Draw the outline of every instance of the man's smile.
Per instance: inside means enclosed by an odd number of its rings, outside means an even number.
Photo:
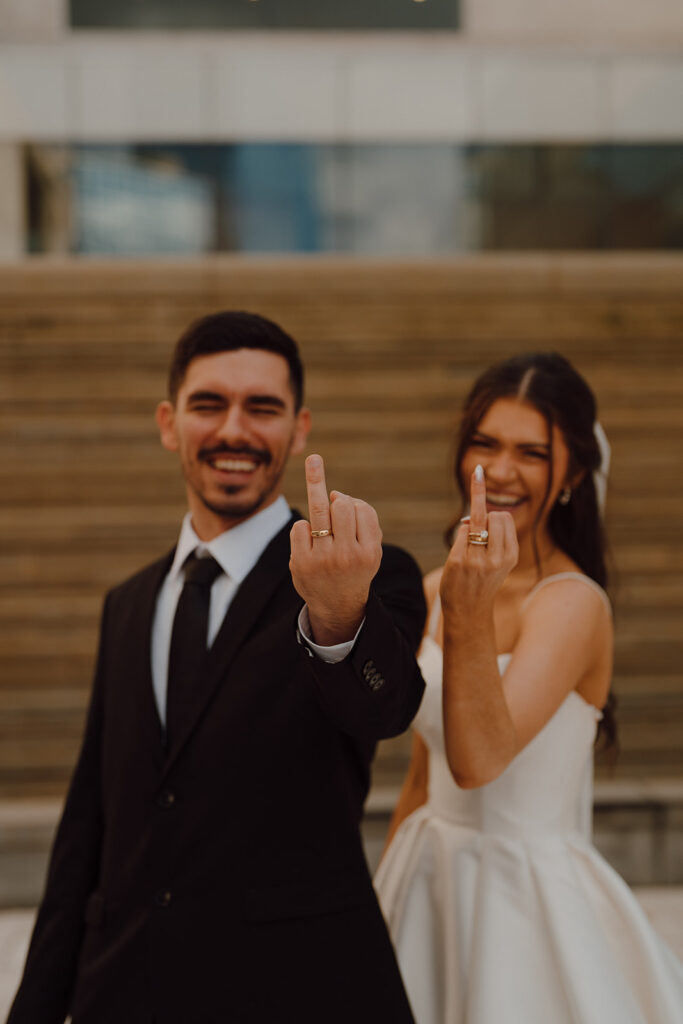
[[[208,461],[214,468],[222,471],[248,473],[253,472],[259,464],[257,461],[231,458],[216,458]]]
[[[202,450],[198,453],[199,460],[205,462],[213,469],[222,473],[249,475],[253,473],[262,465],[267,466],[272,462],[272,454],[265,449],[260,450],[245,448],[235,451],[227,450],[221,447],[220,449]]]

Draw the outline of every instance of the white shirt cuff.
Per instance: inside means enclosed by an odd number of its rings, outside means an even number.
[[[303,606],[299,615],[298,622],[299,632],[309,648],[323,661],[330,664],[338,663],[348,656],[353,648],[364,623],[364,618],[352,640],[330,646],[322,646],[315,643],[311,638],[311,629],[307,605]]]

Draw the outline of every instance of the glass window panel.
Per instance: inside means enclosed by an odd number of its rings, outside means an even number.
[[[157,253],[252,252],[327,252],[413,256],[494,250],[683,249],[683,145],[459,146],[447,144],[285,144],[273,142],[229,145],[32,146],[27,148],[28,249],[39,252],[70,251],[137,255]]]
[[[464,225],[462,203],[464,174],[461,151],[455,146],[435,144],[428,146],[390,145],[353,146],[348,166],[345,250],[367,254],[399,253],[409,256],[449,253],[467,248],[468,242]]]
[[[228,147],[223,163],[222,180],[227,199],[224,210],[236,248],[244,251],[297,252],[319,251],[334,247],[330,238],[326,242],[325,221],[325,203],[320,190],[320,165],[324,162],[326,146],[288,144],[245,144]]]
[[[135,148],[117,147],[80,147],[73,162],[74,212],[74,236],[76,252],[142,255],[153,253],[202,253],[214,248],[214,184],[210,176],[200,173],[188,174],[185,163],[166,151],[136,153]]]
[[[98,28],[259,29],[403,29],[407,30],[454,29],[458,27],[458,0],[315,0],[116,0],[70,0],[71,25],[78,28]]]

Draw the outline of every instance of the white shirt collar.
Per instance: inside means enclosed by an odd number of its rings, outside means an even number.
[[[174,578],[179,575],[189,554],[196,549],[199,554],[209,552],[219,563],[226,574],[238,584],[248,575],[269,543],[291,518],[291,511],[284,496],[280,496],[275,502],[207,543],[201,541],[194,532],[189,511],[184,518],[169,577]]]

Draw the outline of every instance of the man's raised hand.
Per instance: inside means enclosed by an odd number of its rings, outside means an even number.
[[[303,519],[295,523],[291,531],[291,549],[290,568],[295,588],[307,604],[313,640],[323,647],[352,640],[364,616],[370,584],[380,567],[382,534],[375,509],[365,502],[333,490],[328,499],[322,456],[310,454],[305,465],[310,524]]]

